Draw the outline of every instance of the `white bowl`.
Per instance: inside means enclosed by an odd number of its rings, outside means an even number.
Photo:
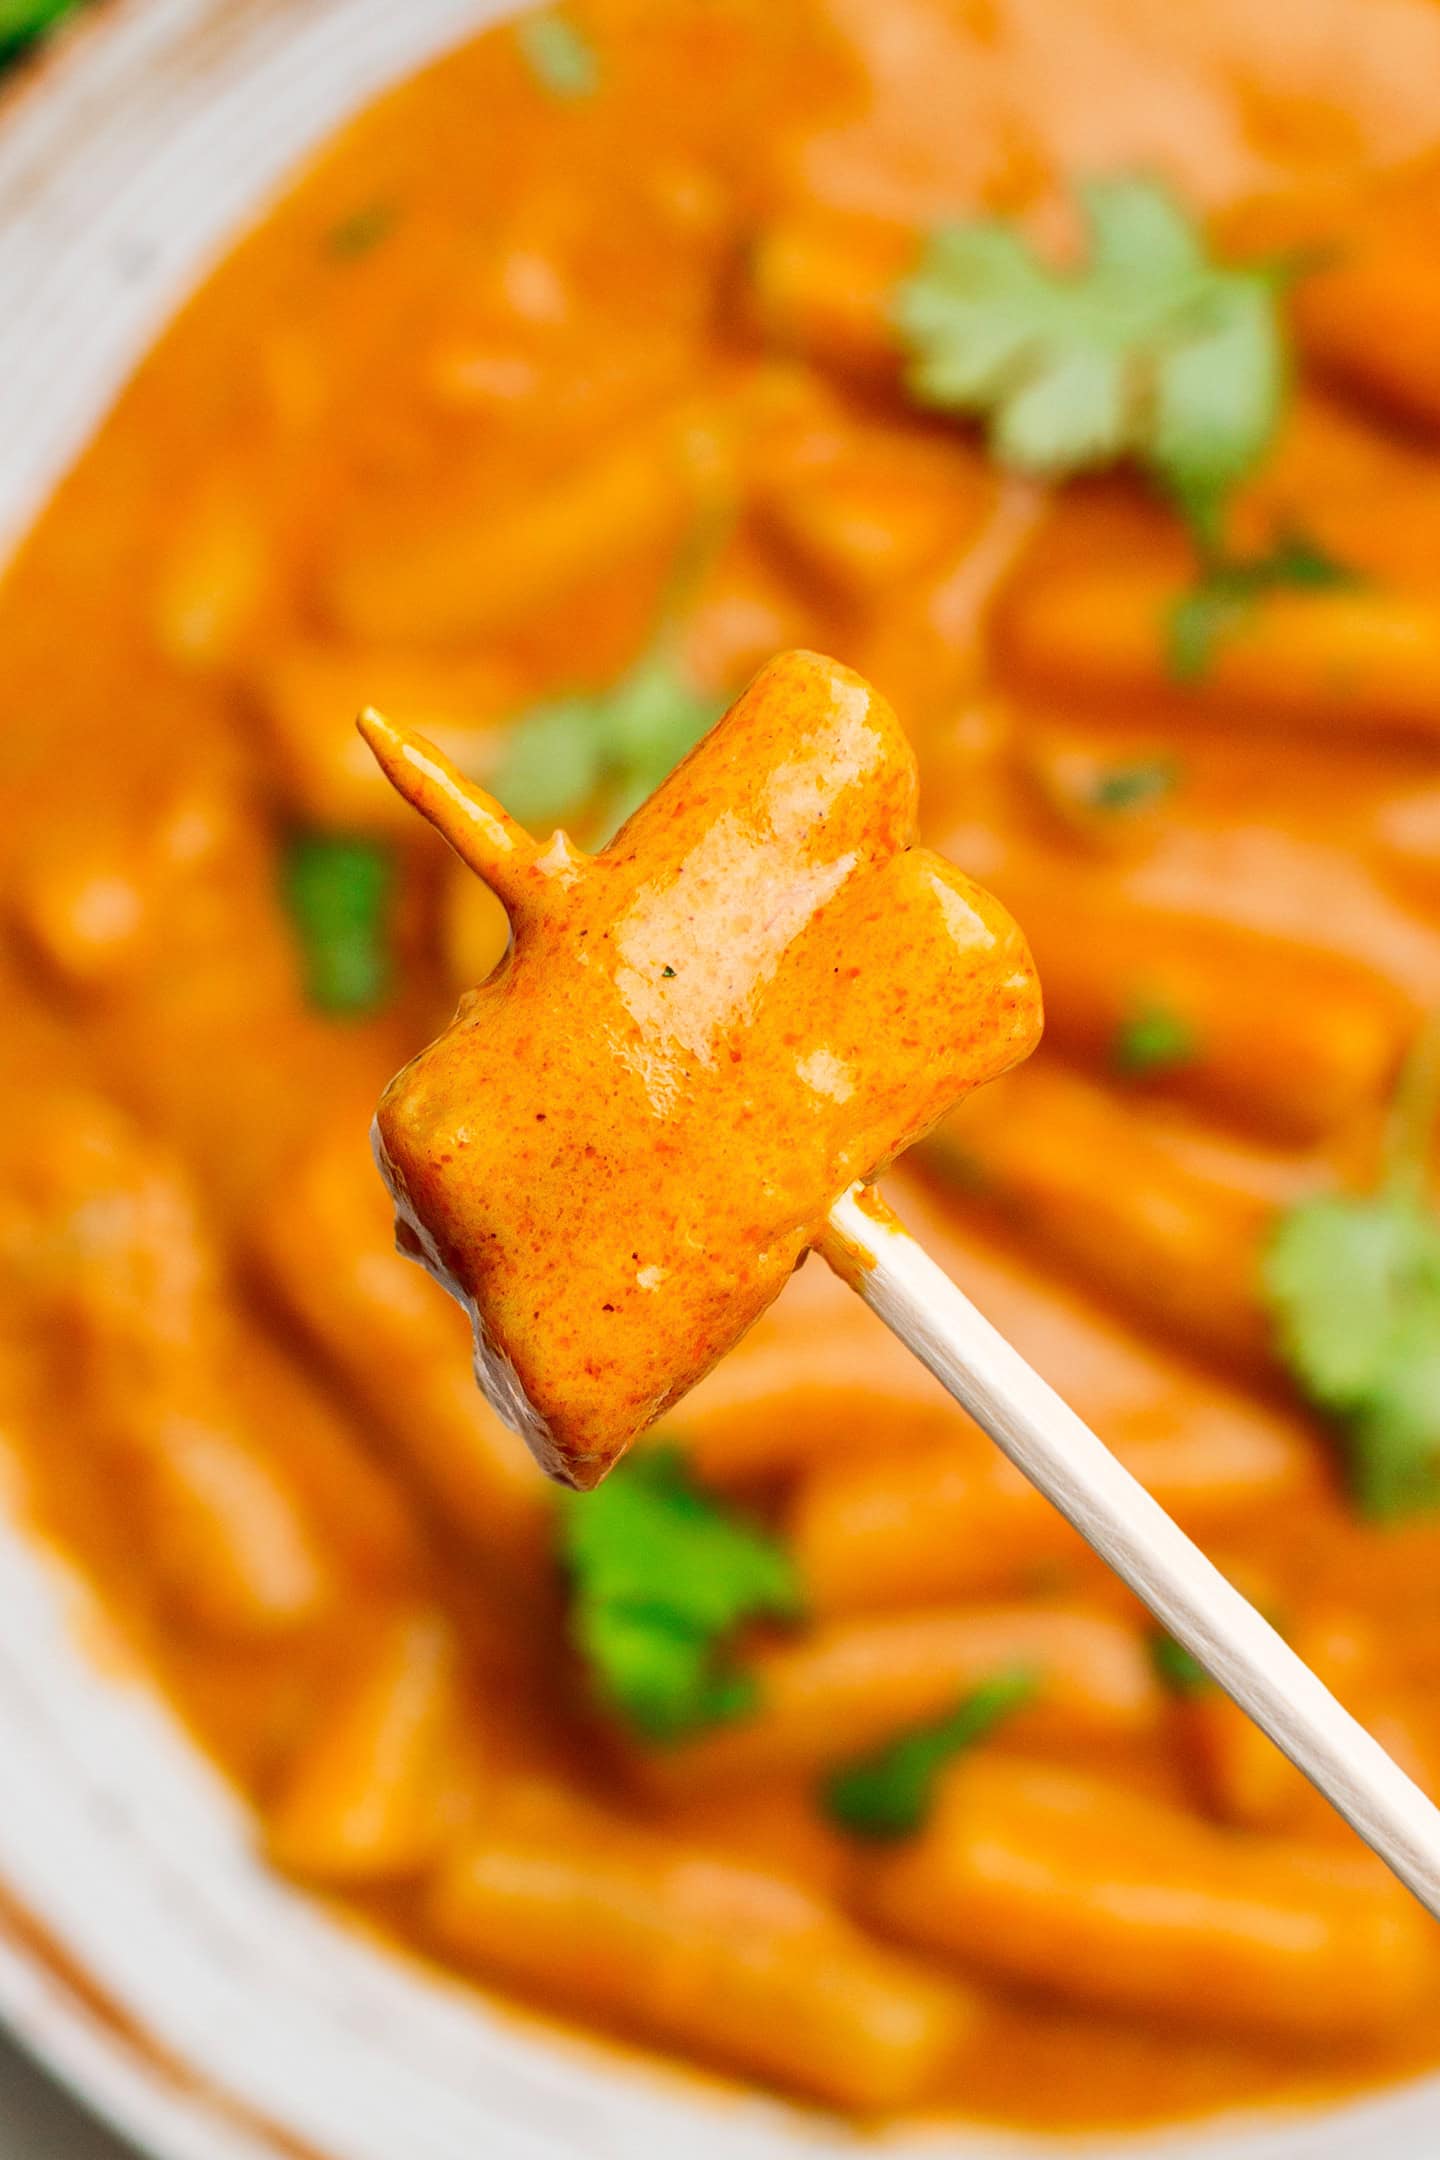
[[[0,1489],[0,2010],[21,2039],[98,2111],[165,2160],[293,2160],[298,2149],[323,2160],[637,2160],[645,2153],[708,2160],[833,2156],[878,2149],[831,2123],[556,2036],[366,1942],[257,1865],[241,1809],[138,1680],[123,1680],[84,1588],[32,1543]],[[115,0],[22,77],[0,111],[0,555],[21,535],[166,317],[314,141],[383,86],[509,8],[500,0]],[[1054,2143],[955,2130],[900,2135],[882,2148],[953,2160],[1059,2151],[1242,2160],[1431,2160],[1440,2149],[1440,2081],[1317,2116],[1273,2117],[1166,2136]]]

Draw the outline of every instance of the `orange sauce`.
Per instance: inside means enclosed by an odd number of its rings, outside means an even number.
[[[221,268],[140,369],[0,589],[6,740],[0,775],[0,1258],[6,1285],[0,1402],[39,1529],[75,1556],[193,1730],[249,1796],[277,1861],[528,2001],[846,2106],[1096,2128],[1336,2095],[1440,2062],[1440,1985],[1402,1925],[1378,2024],[1331,1998],[1328,2024],[1099,2000],[1073,1904],[1043,1972],[990,1894],[976,1939],[917,1942],[916,1904],[816,1813],[815,1771],[888,1687],[914,1719],[1020,1641],[1055,1669],[1053,1698],[986,1745],[994,1784],[1050,1766],[1142,1810],[1159,1869],[1204,1871],[1215,1838],[1277,1840],[1303,1910],[1330,1857],[1366,1957],[1391,1958],[1392,1916],[1345,1836],[1217,1711],[1167,1700],[1148,1669],[1143,1619],[841,1286],[811,1265],[668,1422],[706,1480],[769,1513],[798,1556],[813,1618],[756,1653],[775,1690],[768,1720],[652,1762],[583,1709],[559,1614],[545,1486],[473,1389],[465,1321],[397,1254],[365,1131],[380,1089],[501,951],[440,844],[397,807],[352,733],[364,700],[427,732],[483,782],[518,712],[617,677],[652,636],[679,550],[720,501],[729,523],[683,605],[678,648],[698,689],[724,700],[779,648],[835,651],[892,701],[919,750],[928,839],[994,890],[1031,939],[1052,1020],[1039,1057],[968,1104],[890,1193],[957,1277],[1421,1776],[1440,1771],[1440,1527],[1363,1523],[1272,1349],[1255,1270],[1275,1210],[1334,1179],[1365,1179],[1404,1049],[1440,992],[1440,509],[1430,284],[1440,226],[1440,16],[1422,0],[1214,0],[1184,11],[1149,0],[584,1],[572,16],[600,66],[592,94],[557,96],[501,27],[364,114]],[[969,431],[904,401],[882,300],[932,219],[992,210],[1064,246],[1074,177],[1161,170],[1234,247],[1338,243],[1296,305],[1300,371],[1280,441],[1238,509],[1256,539],[1290,518],[1363,575],[1357,592],[1279,603],[1196,690],[1169,681],[1156,622],[1189,573],[1175,519],[1125,476],[1047,493],[1003,475]],[[680,2008],[604,1962],[548,1983],[522,1927],[487,1968],[464,1919],[501,1937],[501,1880],[474,1864],[501,1792],[509,1863],[601,1810],[551,1916],[654,1945],[633,1887],[663,1848],[733,1865],[656,1875],[696,1929]],[[312,1008],[279,889],[287,835],[357,833],[393,850],[392,991],[374,1012],[342,1019]],[[736,2015],[709,2049],[693,2004],[751,1929],[777,1944],[767,2031]],[[1116,1070],[1116,1030],[1155,1007],[1182,1012],[1194,1055],[1144,1077]],[[1095,778],[1145,761],[1174,779],[1124,815],[1095,810]],[[854,1974],[842,2018],[787,1977],[824,1968]],[[974,1861],[963,1777],[943,1882]],[[1049,1801],[1031,1797],[1036,1841],[1064,1843]],[[813,2064],[774,2041],[816,2018]],[[1271,1986],[1247,1935],[1247,1988]]]

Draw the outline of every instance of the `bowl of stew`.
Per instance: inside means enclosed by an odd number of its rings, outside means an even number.
[[[363,2159],[850,2151],[1418,2156],[1436,2142],[1440,1946],[1370,1858],[840,1284],[813,1265],[593,1500],[553,1495],[474,1389],[464,1321],[399,1253],[365,1136],[380,1088],[506,949],[500,908],[389,796],[352,728],[367,701],[431,736],[530,825],[601,843],[776,650],[833,651],[892,699],[919,749],[929,841],[995,889],[1032,939],[1049,1015],[1038,1056],[964,1106],[888,1186],[948,1269],[1421,1781],[1440,1781],[1440,1234],[1432,1211],[1433,1011],[1440,997],[1440,18],[1424,0],[1162,9],[1145,0],[587,0],[522,16],[480,0],[115,0],[15,73],[0,107],[0,669],[6,725],[0,773],[0,1333],[0,2012],[81,2094],[159,2155]]]

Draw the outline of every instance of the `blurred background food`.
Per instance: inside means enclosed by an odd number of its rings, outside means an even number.
[[[362,700],[424,729],[530,822],[600,844],[776,647],[814,644],[875,678],[918,741],[930,838],[1000,893],[1033,938],[1050,1014],[1041,1054],[966,1107],[893,1184],[947,1265],[1420,1779],[1440,1782],[1440,1238],[1432,1191],[1440,980],[1440,15],[1427,0],[1212,1],[1181,12],[1144,0],[579,0],[496,28],[360,118],[224,265],[144,364],[0,588],[6,755],[0,774],[0,1248],[4,1422],[36,1533],[76,1558],[189,1728],[245,1795],[273,1865],[411,1947],[544,2011],[868,2119],[925,2110],[1055,2128],[1150,2122],[1393,2081],[1440,2058],[1440,1955],[1432,1927],[840,1285],[809,1266],[742,1347],[592,1501],[556,1500],[473,1390],[464,1321],[394,1249],[365,1127],[390,1071],[504,955],[503,914],[397,806],[352,731]],[[44,28],[56,5],[0,9],[0,47]]]

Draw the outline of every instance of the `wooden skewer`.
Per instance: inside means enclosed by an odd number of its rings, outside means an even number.
[[[1440,1812],[1264,1619],[1200,1551],[1092,1431],[983,1316],[869,1189],[856,1186],[834,1204],[820,1249],[829,1262],[1140,1599],[1331,1803],[1430,1912],[1440,1919]]]

